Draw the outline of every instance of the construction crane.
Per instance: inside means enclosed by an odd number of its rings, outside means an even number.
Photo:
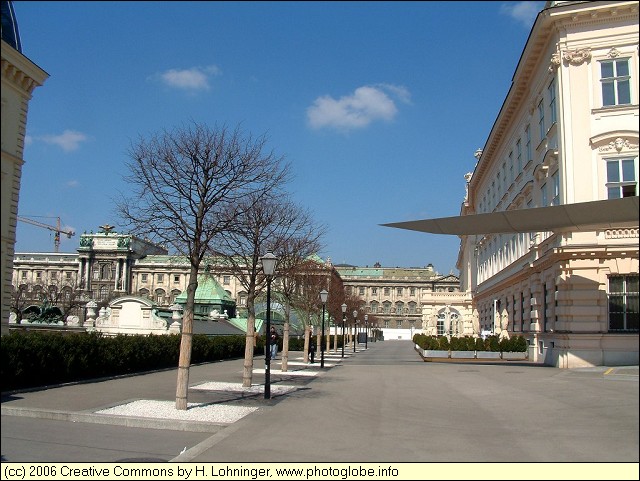
[[[57,222],[56,226],[52,226],[26,217],[17,216],[17,220],[27,223],[40,227],[48,229],[54,232],[54,240],[55,252],[58,253],[60,244],[60,233],[65,234],[69,239],[76,234],[73,230],[63,229],[61,227],[61,222],[60,217],[46,217],[49,218],[56,218]]]

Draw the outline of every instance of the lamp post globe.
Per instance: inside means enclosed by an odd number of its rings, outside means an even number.
[[[365,349],[368,349],[368,315],[366,314],[364,315],[365,325]]]
[[[353,311],[354,323],[354,327],[353,346],[353,351],[355,354],[356,350],[356,346],[357,328],[357,319],[358,311],[356,310]]]
[[[270,294],[271,282],[274,274],[277,261],[277,257],[271,253],[266,253],[261,259],[264,274],[266,278],[267,284],[266,328],[265,334],[265,380],[264,399],[270,399],[271,395],[270,390],[270,356],[271,352],[270,343]]]

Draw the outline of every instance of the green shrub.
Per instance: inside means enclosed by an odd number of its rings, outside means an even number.
[[[56,384],[177,367],[180,349],[181,335],[120,335],[109,337],[98,332],[88,333],[67,333],[53,332],[15,331],[0,338],[0,371],[3,391]],[[245,335],[209,337],[202,335],[193,335],[191,364],[244,356]]]

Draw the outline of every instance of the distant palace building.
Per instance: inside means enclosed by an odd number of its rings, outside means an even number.
[[[13,282],[15,308],[25,308],[45,297],[55,299],[65,313],[74,305],[73,314],[82,317],[86,302],[92,300],[105,307],[109,301],[126,296],[135,296],[150,301],[156,306],[166,310],[175,303],[180,303],[186,290],[190,268],[187,258],[172,255],[163,247],[132,235],[114,232],[112,226],[103,225],[98,232],[81,234],[77,254],[65,253],[16,253],[14,259]],[[363,300],[365,313],[375,315],[383,332],[390,331],[387,337],[409,339],[412,333],[421,329],[428,319],[449,306],[460,306],[459,279],[453,275],[439,275],[431,265],[424,268],[362,268],[351,266],[336,266],[317,258],[341,277],[347,294],[351,293]],[[214,285],[211,289],[224,304],[219,309],[220,314],[226,313],[234,318],[237,310],[241,314],[245,311],[247,294],[236,277],[217,266],[208,263],[206,259],[203,274],[210,269]]]

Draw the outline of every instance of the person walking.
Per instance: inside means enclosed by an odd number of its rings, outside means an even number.
[[[279,336],[274,326],[271,326],[270,333],[270,359],[274,360],[276,358],[278,350],[278,346]]]
[[[310,364],[314,364],[315,348],[316,350],[315,341],[312,335],[310,335],[308,351],[308,355],[310,360]]]

